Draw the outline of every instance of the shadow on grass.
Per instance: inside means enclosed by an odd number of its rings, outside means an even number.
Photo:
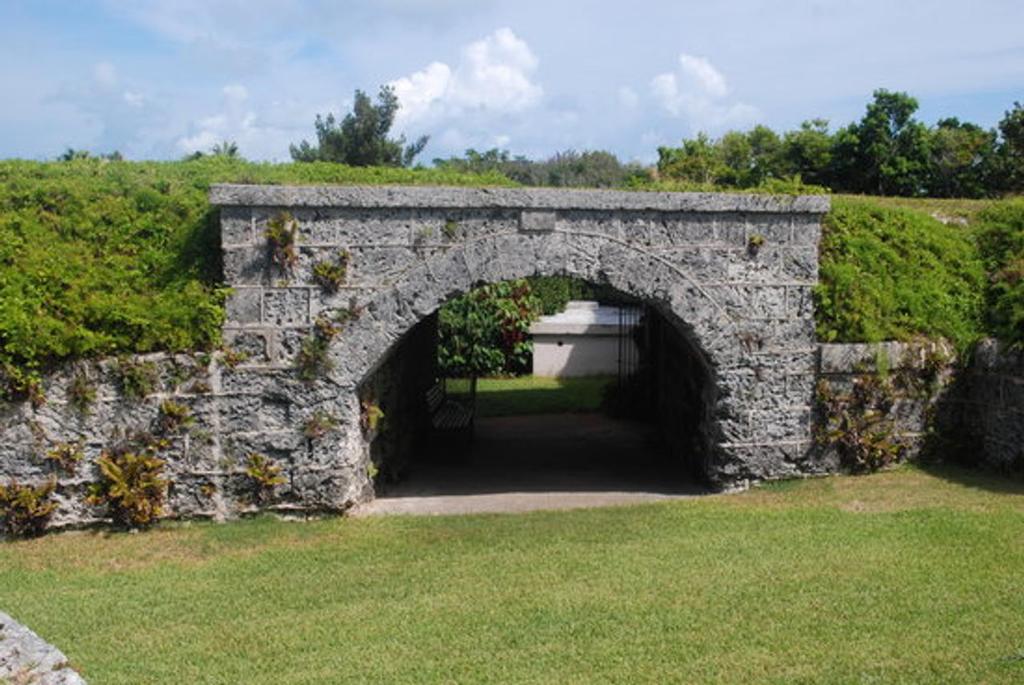
[[[915,462],[916,467],[928,474],[966,487],[998,493],[1024,496],[1024,475],[1017,473],[1005,473],[977,466],[971,466],[955,463],[947,463],[932,461]]]

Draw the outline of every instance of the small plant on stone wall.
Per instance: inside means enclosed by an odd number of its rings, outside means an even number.
[[[37,379],[31,378],[24,383],[24,393],[33,408],[37,409],[46,404],[46,395],[41,382]]]
[[[221,358],[225,366],[231,369],[235,369],[239,365],[248,361],[249,357],[248,353],[226,346],[224,346],[221,351]]]
[[[337,417],[333,414],[325,410],[317,410],[306,420],[303,426],[303,432],[306,438],[313,440],[322,438],[337,428],[339,423]]]
[[[52,497],[58,483],[54,476],[47,481],[39,485],[22,484],[12,479],[5,485],[0,485],[0,523],[5,534],[11,537],[27,537],[39,535],[44,531],[57,506]]]
[[[457,238],[459,231],[459,225],[457,221],[450,219],[445,221],[442,229],[444,237],[449,241],[453,241]]]
[[[88,414],[97,397],[97,392],[96,387],[85,371],[80,370],[73,375],[67,391],[68,403],[83,416]]]
[[[766,244],[766,239],[764,235],[758,233],[754,233],[749,236],[747,244],[747,250],[749,255],[756,256],[764,245]]]
[[[891,380],[878,374],[854,378],[850,393],[837,393],[827,380],[820,381],[817,388],[819,419],[815,437],[820,444],[835,449],[843,466],[853,472],[858,473],[874,471],[899,461],[906,448],[897,440],[895,422],[890,413],[895,401],[895,392]]]
[[[128,357],[123,357],[118,360],[116,369],[122,392],[127,399],[142,399],[156,390],[159,379],[159,374],[154,363],[135,360]]]
[[[333,363],[329,357],[330,343],[340,332],[341,326],[332,318],[322,315],[315,320],[312,333],[301,340],[299,351],[296,357],[296,365],[301,379],[308,382],[330,372],[333,368]]]
[[[171,366],[168,380],[171,388],[177,388],[193,377],[193,367],[190,365],[184,365],[175,360]]]
[[[365,435],[371,435],[384,430],[386,417],[385,413],[376,401],[369,399],[365,399],[361,401],[360,425],[362,430]]]
[[[351,256],[350,251],[342,249],[338,254],[335,260],[322,260],[315,263],[312,269],[313,280],[327,293],[335,293],[346,283]]]
[[[129,528],[137,528],[149,526],[161,516],[169,482],[164,476],[165,461],[159,458],[156,452],[166,444],[143,434],[134,439],[102,452],[96,463],[99,473],[99,480],[90,485],[86,503],[92,506],[106,506],[109,514],[117,525]]]
[[[920,343],[909,345],[905,350],[895,377],[897,385],[915,397],[926,401],[930,400],[940,389],[942,373],[953,363],[953,358],[938,345],[926,341]]]
[[[363,307],[358,304],[356,298],[352,296],[347,307],[343,307],[336,310],[332,318],[333,321],[340,326],[344,326],[347,322],[358,320],[361,316],[363,312]]]
[[[413,237],[413,248],[419,253],[428,243],[433,236],[434,233],[432,227],[426,226],[417,230]]]
[[[46,454],[44,458],[50,464],[56,468],[70,475],[75,473],[80,463],[84,460],[85,455],[82,442],[64,442],[55,444]]]
[[[162,401],[159,407],[158,428],[159,432],[169,434],[177,433],[182,429],[190,425],[194,422],[194,418],[188,406],[182,404],[168,398]]]
[[[298,223],[288,212],[280,212],[269,220],[265,235],[272,251],[271,255],[273,260],[284,272],[291,273],[298,261],[297,243],[298,233]]]
[[[210,430],[199,428],[191,428],[188,433],[190,438],[200,444],[209,445],[215,444],[214,433]]]
[[[287,480],[282,473],[282,468],[264,455],[256,452],[248,453],[246,460],[245,473],[250,482],[252,499],[255,504],[265,504],[271,500],[276,486],[284,484]]]
[[[208,394],[212,392],[212,386],[204,379],[196,379],[185,391],[192,394]]]

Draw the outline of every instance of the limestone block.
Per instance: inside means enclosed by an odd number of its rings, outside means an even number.
[[[241,245],[254,245],[257,241],[251,210],[249,207],[239,207],[229,206],[220,208],[221,236],[221,244],[225,247]]]
[[[263,314],[261,323],[267,326],[289,327],[294,326],[304,326],[310,324],[309,312],[310,306],[310,288],[293,287],[291,288],[268,288],[263,291]]]
[[[225,302],[226,314],[226,320],[228,324],[245,325],[262,323],[262,297],[263,289],[258,287],[245,287],[233,286],[233,290]]]

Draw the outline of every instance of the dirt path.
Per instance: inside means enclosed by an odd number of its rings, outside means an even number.
[[[474,444],[469,451],[449,449],[413,465],[406,480],[392,487],[376,500],[356,509],[355,515],[396,514],[446,514],[506,512],[623,505],[697,495],[705,492],[679,470],[665,463],[663,449],[648,426],[611,419],[600,414],[557,414],[478,419]]]

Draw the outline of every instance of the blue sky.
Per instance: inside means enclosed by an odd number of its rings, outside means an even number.
[[[8,97],[0,112],[0,157],[52,158],[68,147],[124,152],[129,158],[176,158],[224,139],[237,141],[245,157],[287,160],[289,143],[312,137],[315,114],[347,111],[355,88],[375,93],[380,83],[394,84],[402,102],[397,129],[409,135],[431,134],[431,141],[420,161],[493,146],[538,158],[567,148],[611,150],[626,160],[653,161],[657,148],[704,130],[714,134],[763,122],[781,131],[812,117],[828,118],[835,128],[859,117],[874,88],[905,89],[921,101],[920,118],[929,123],[950,115],[992,127],[1015,100],[1024,100],[1024,4],[1019,0],[978,0],[968,3],[939,0],[855,0],[586,2],[579,0],[0,0],[0,80]]]

